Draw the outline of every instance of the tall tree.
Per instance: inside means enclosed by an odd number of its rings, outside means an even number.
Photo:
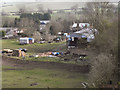
[[[33,36],[34,31],[37,31],[37,28],[33,20],[31,19],[25,18],[21,18],[19,24],[18,23],[20,31],[22,29],[23,29],[25,34],[28,36]]]
[[[117,13],[113,11],[116,9],[112,7],[114,6],[111,6],[111,3],[107,2],[90,2],[86,4],[86,6],[83,10],[83,14],[89,22],[91,24],[93,24],[94,28],[96,28],[99,32],[99,36],[98,34],[92,43],[91,43],[97,50],[96,52],[100,53],[98,54],[100,55],[96,56],[98,58],[93,60],[92,68],[90,74],[90,81],[92,81],[99,86],[101,84],[107,84],[111,80],[115,83],[117,79],[115,70],[117,70],[117,59],[118,41],[118,33],[117,35],[118,30],[118,26]]]
[[[76,12],[78,8],[78,4],[73,5],[71,8],[76,14]]]
[[[38,4],[37,6],[38,10],[38,12],[44,13],[43,5],[42,4]]]
[[[26,7],[25,5],[17,5],[17,6],[19,10],[19,12],[20,14],[25,13],[27,12]]]
[[[56,21],[51,21],[50,25],[51,23],[50,29],[50,33],[53,35],[57,35],[59,31],[60,32],[63,31],[63,27],[61,23]]]
[[[44,20],[50,20],[51,19],[51,15],[48,13],[44,13]]]
[[[42,38],[40,33],[38,31],[34,31],[33,36],[33,37],[37,43],[38,42],[42,39],[40,38]]]
[[[105,16],[107,15],[109,10],[111,11],[112,7],[109,6],[112,5],[108,2],[91,2],[93,3],[90,2],[88,3],[87,3],[85,8],[83,8],[83,15],[85,15],[85,16],[90,23],[94,25],[94,27],[98,29],[99,31],[103,31],[105,28],[106,24],[105,20],[109,17]],[[112,16],[112,13],[111,14]]]

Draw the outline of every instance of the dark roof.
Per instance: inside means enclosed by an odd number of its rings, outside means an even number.
[[[81,37],[83,35],[75,33],[72,33],[68,36],[71,37]]]

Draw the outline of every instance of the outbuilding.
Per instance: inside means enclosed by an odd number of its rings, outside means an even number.
[[[30,44],[34,43],[34,38],[30,38],[26,37],[24,38],[20,38],[19,42],[20,40],[20,44]]]
[[[67,46],[76,46],[82,44],[86,44],[92,42],[92,41],[95,37],[95,35],[99,33],[98,32],[96,29],[85,28],[87,29],[82,29],[82,30],[71,33],[65,37],[67,37]]]
[[[78,40],[83,36],[80,34],[74,33],[70,33],[72,34],[67,35],[67,46],[77,46],[78,42],[79,44]]]

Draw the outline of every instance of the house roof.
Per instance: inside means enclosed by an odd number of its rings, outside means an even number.
[[[40,24],[47,24],[51,21],[48,20],[40,20]]]
[[[82,28],[86,26],[86,24],[88,28],[90,25],[89,23],[79,23],[79,27]],[[77,27],[77,23],[74,23],[72,26],[72,28]]]
[[[72,34],[66,36],[69,38],[70,37],[81,37],[83,35],[75,33],[71,33]]]
[[[82,30],[74,32],[75,33],[80,33],[78,34],[87,33],[93,33],[92,30],[93,29],[87,28],[86,29],[82,29]]]
[[[79,31],[73,32],[76,33],[82,34],[85,33],[91,34],[96,33],[97,35],[98,31],[97,29],[85,28],[87,29],[83,29]]]

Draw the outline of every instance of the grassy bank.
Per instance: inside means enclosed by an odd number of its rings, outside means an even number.
[[[47,87],[52,88],[77,88],[82,87],[81,83],[87,81],[87,75],[83,74],[85,75],[78,73],[73,73],[61,70],[57,71],[58,70],[41,69],[24,70],[20,70],[14,67],[4,66],[3,65],[2,80],[2,84],[3,88],[49,88]]]

